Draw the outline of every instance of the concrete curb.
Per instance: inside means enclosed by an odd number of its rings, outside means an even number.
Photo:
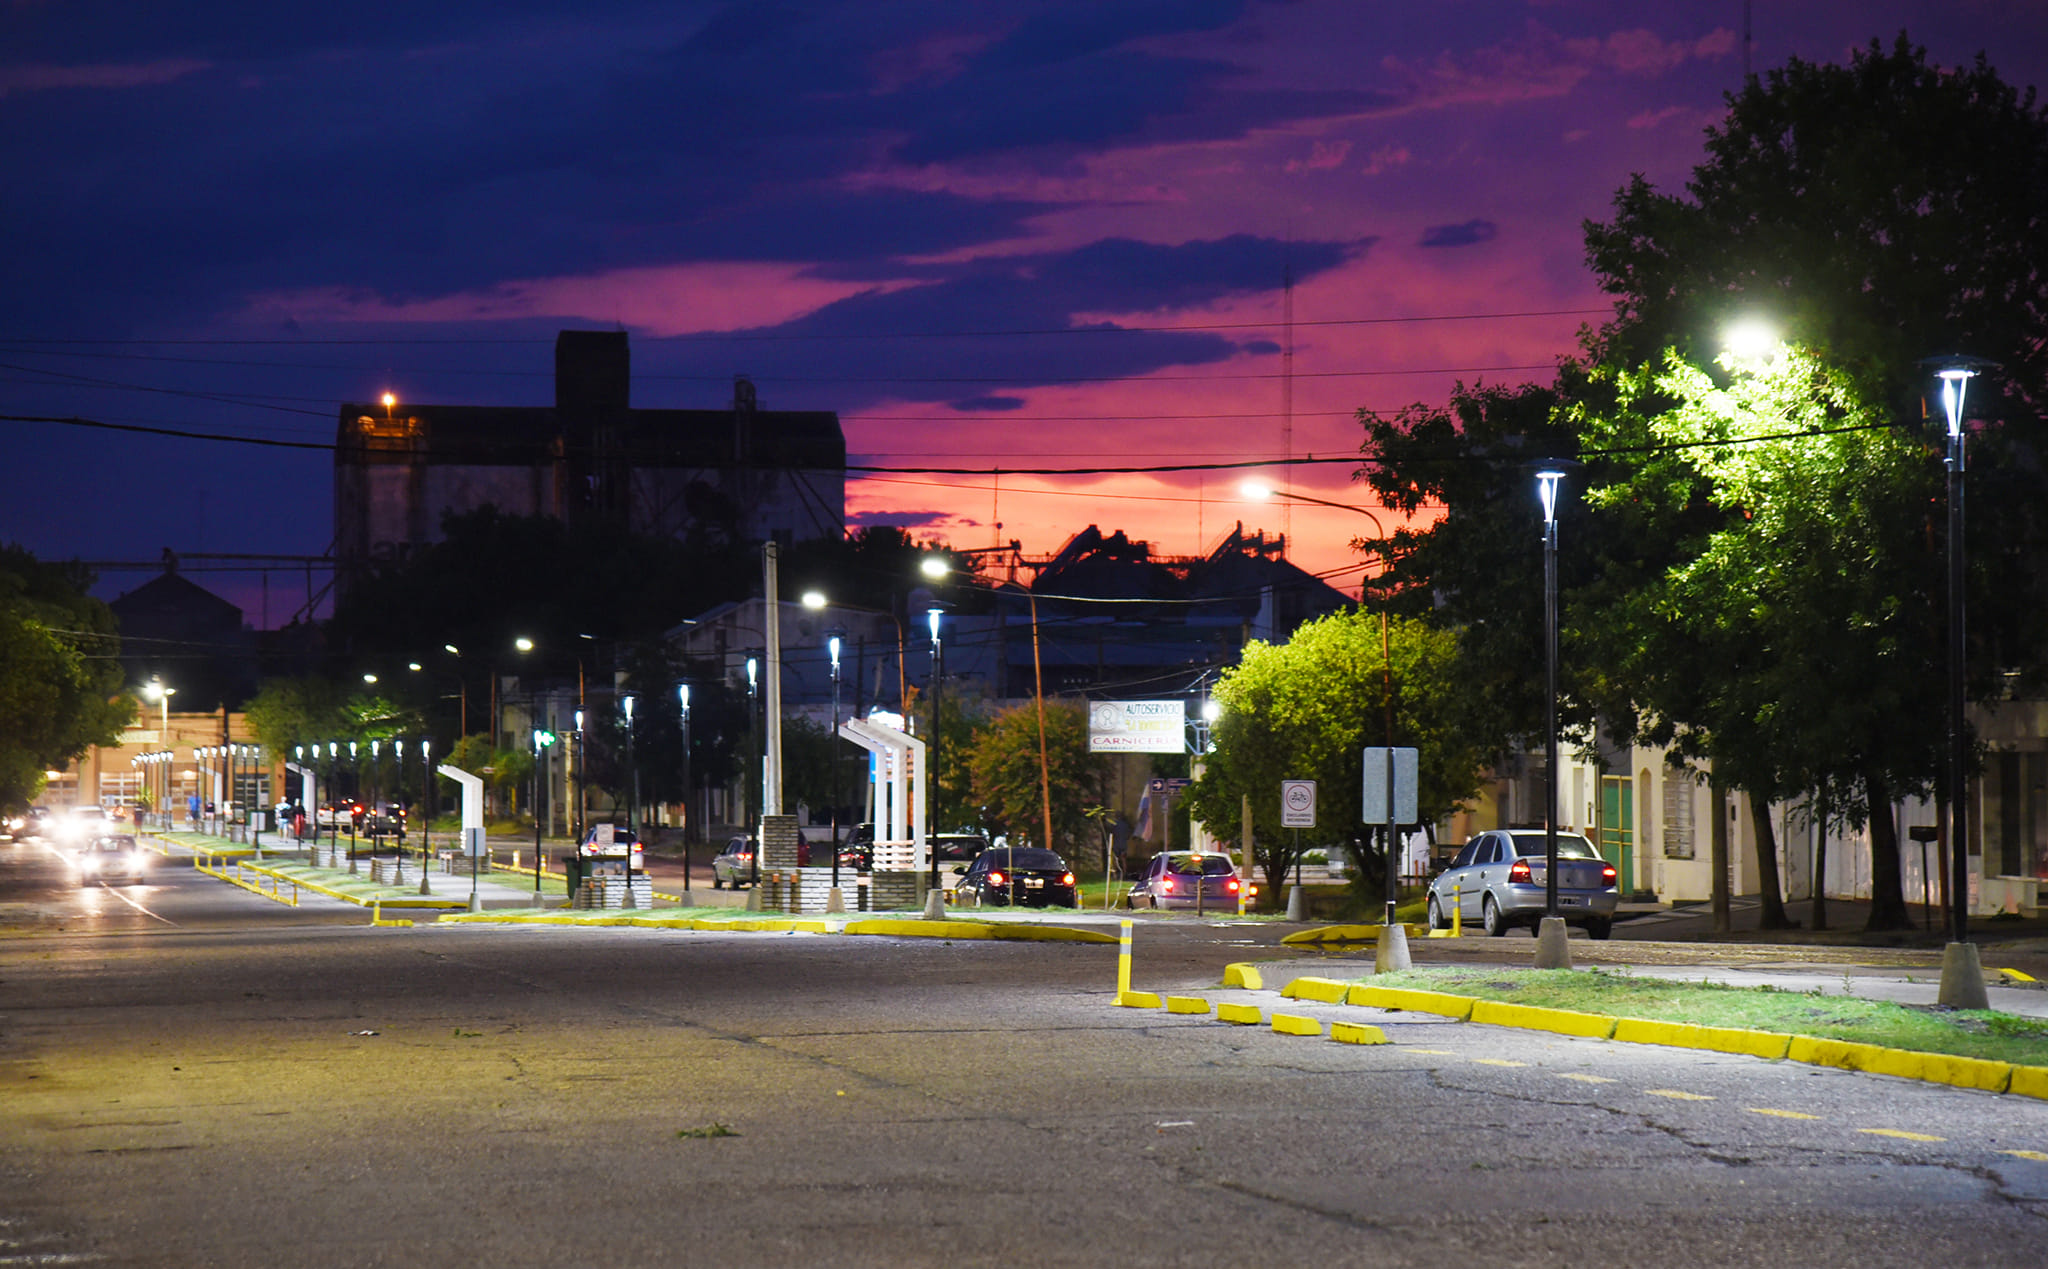
[[[2007,1093],[2048,1100],[2048,1068],[1812,1037],[1629,1018],[1521,1005],[1443,993],[1350,985],[1341,1003],[1397,1011],[1426,1012],[1457,1020],[1620,1042],[1700,1049],[1865,1072],[1996,1093]],[[1281,992],[1282,997],[1325,1000],[1332,980],[1311,977],[1293,980]]]
[[[921,918],[867,918],[840,922],[829,918],[777,917],[733,918],[676,917],[608,911],[486,912],[457,914],[441,917],[439,924],[535,924],[573,926],[651,928],[721,932],[804,933],[936,938],[959,940],[1003,940],[1116,944],[1117,936],[1103,931],[1024,923],[967,922],[954,917],[935,922]],[[387,907],[404,906],[402,901],[384,901]]]
[[[1377,943],[1382,926],[1378,924],[1368,925],[1344,924],[1299,931],[1285,936],[1279,941],[1284,945],[1298,946],[1331,943]],[[1407,924],[1402,927],[1410,938],[1427,937],[1427,925]]]

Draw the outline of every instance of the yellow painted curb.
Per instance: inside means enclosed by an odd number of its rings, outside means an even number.
[[[1735,1028],[1712,1027],[1695,1024],[1624,1018],[1616,1024],[1612,1038],[1620,1042],[1659,1045],[1748,1055],[1773,1060],[1786,1058],[1792,1039],[1791,1035]]]
[[[1422,990],[1376,987],[1369,985],[1354,985],[1347,991],[1346,1004],[1400,1011],[1431,1013],[1463,1021],[1470,1016],[1474,1003],[1472,998]]]
[[[2048,1067],[2017,1065],[2012,1070],[2008,1091],[2014,1094],[2048,1100]]]
[[[1613,1035],[1617,1019],[1608,1016],[1483,1000],[1475,1000],[1470,1017],[1471,1022],[1531,1029],[1586,1038],[1608,1039]]]
[[[990,937],[1001,940],[1026,941],[1063,941],[1106,944],[1119,943],[1118,935],[1099,930],[1021,923],[989,923]]]
[[[1316,977],[1304,977],[1291,980],[1282,990],[1282,996],[1291,999],[1304,999],[1324,1003],[1342,1003],[1351,985],[1340,981]]]
[[[1939,1054],[1922,1054],[1922,1070],[1918,1078],[1958,1087],[1998,1093],[2007,1091],[2016,1068],[2012,1063]]]
[[[1118,995],[1114,1003],[1121,1007],[1157,1009],[1161,1007],[1161,998],[1155,993],[1136,991],[1128,991]]]
[[[1377,942],[1382,925],[1377,924],[1367,925],[1345,924],[1300,931],[1283,937],[1281,943],[1285,945],[1308,945],[1330,943]],[[1424,925],[1407,924],[1402,927],[1409,937],[1424,937],[1428,931]]]
[[[1333,1022],[1330,1027],[1330,1037],[1333,1041],[1352,1044],[1379,1045],[1388,1043],[1387,1037],[1381,1029],[1375,1026],[1340,1022]]]
[[[1174,1014],[1208,1015],[1212,1009],[1210,1003],[1206,998],[1179,996],[1167,996],[1166,1001],[1167,1012]]]
[[[1263,990],[1262,974],[1258,968],[1248,963],[1232,963],[1225,967],[1222,985],[1226,988],[1239,988],[1251,990]]]
[[[1321,1021],[1309,1017],[1281,1014],[1274,1014],[1271,1021],[1272,1030],[1280,1034],[1304,1036],[1319,1036],[1323,1033]]]
[[[1216,1008],[1216,1015],[1219,1021],[1236,1025],[1258,1025],[1263,1019],[1260,1009],[1254,1005],[1219,1003]]]
[[[2002,968],[1994,971],[2011,981],[2020,982],[2032,982],[2037,981],[2034,977],[2016,969]]]
[[[848,922],[843,932],[850,935],[882,935],[902,937],[930,937],[960,939],[988,939],[993,937],[988,924],[952,919],[933,921],[914,919],[868,919]]]

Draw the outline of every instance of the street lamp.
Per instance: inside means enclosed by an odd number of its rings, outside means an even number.
[[[692,804],[690,733],[690,683],[678,683],[679,722],[681,741],[683,886],[686,894],[690,889],[690,838],[696,827]]]
[[[1535,473],[1544,520],[1544,576],[1545,598],[1546,717],[1545,842],[1546,857],[1545,914],[1539,926],[1535,968],[1571,968],[1565,927],[1559,912],[1558,891],[1557,832],[1559,780],[1557,746],[1558,644],[1556,508],[1560,483],[1573,463],[1561,460],[1538,464]]]
[[[841,795],[840,772],[840,741],[841,660],[842,636],[835,632],[828,637],[828,646],[832,692],[832,722],[828,748],[831,765],[831,791],[832,803],[830,815],[832,868],[831,885],[834,892],[838,891],[840,884],[840,851],[839,840]]]
[[[165,685],[159,678],[153,677],[144,688],[144,695],[160,705],[160,742],[168,753],[169,742],[168,723],[168,701],[177,689]],[[168,831],[170,827],[168,803],[170,792],[167,763],[157,782],[159,786],[158,808],[160,823],[163,830]]]
[[[931,733],[927,740],[925,781],[927,788],[927,823],[923,825],[929,858],[929,888],[935,893],[941,889],[938,854],[933,842],[934,825],[928,821],[935,817],[937,805],[937,784],[934,778],[937,772],[940,743],[940,711],[943,669],[943,647],[941,637],[941,608],[930,607],[927,612],[931,651]],[[1049,839],[1046,845],[1049,850],[1052,845]]]
[[[1988,998],[1978,951],[1967,939],[1968,917],[1967,907],[1968,739],[1966,719],[1965,560],[1964,476],[1966,468],[1964,405],[1968,381],[1996,364],[1977,358],[1954,356],[1932,359],[1928,364],[1941,384],[1941,400],[1947,429],[1946,486],[1948,517],[1948,756],[1947,803],[1951,865],[1950,896],[1951,940],[1945,948],[1938,1000],[1944,1006],[1967,1009],[1988,1009]]]

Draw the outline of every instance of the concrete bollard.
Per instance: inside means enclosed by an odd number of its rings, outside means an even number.
[[[1562,917],[1544,917],[1538,926],[1536,951],[1533,967],[1539,969],[1569,969],[1573,967],[1567,939],[1567,926]]]
[[[1290,887],[1287,906],[1286,919],[1291,922],[1301,922],[1307,920],[1305,890],[1299,885]]]
[[[846,910],[843,892],[839,886],[833,886],[828,891],[825,910],[827,914],[843,914]]]
[[[1381,925],[1375,952],[1375,973],[1382,973],[1404,971],[1412,967],[1405,927],[1397,922]]]
[[[928,920],[947,920],[944,891],[938,889],[928,890],[923,917]]]

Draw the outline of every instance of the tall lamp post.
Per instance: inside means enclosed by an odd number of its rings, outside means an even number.
[[[933,607],[927,610],[931,652],[931,734],[927,739],[926,756],[926,771],[920,774],[927,788],[927,818],[936,818],[937,798],[936,776],[940,743],[940,711],[943,669],[943,648],[941,636],[941,609]],[[923,827],[929,860],[929,888],[933,893],[941,890],[940,867],[933,836],[935,826],[928,821]]]
[[[832,692],[832,722],[828,748],[831,765],[830,779],[832,803],[830,817],[832,869],[831,886],[836,893],[840,885],[840,847],[839,843],[841,792],[839,761],[840,755],[841,652],[842,636],[836,632],[828,637],[828,646]]]
[[[681,743],[683,890],[687,893],[690,889],[690,838],[695,829],[695,818],[692,805],[690,734],[690,706],[691,690],[689,682],[678,683],[679,724]]]
[[[176,689],[166,685],[158,678],[153,677],[143,690],[147,698],[159,704],[160,714],[159,743],[167,753],[170,746],[168,727],[168,702],[171,695],[175,694]],[[157,803],[161,828],[167,832],[170,827],[168,802],[170,795],[168,764],[164,764],[166,771],[159,777],[160,791]]]
[[[1996,364],[1981,359],[1957,356],[1932,359],[1928,364],[1939,381],[1948,442],[1946,459],[1948,630],[1948,741],[1947,804],[1951,866],[1950,891],[1951,940],[1945,947],[1937,1002],[1945,1006],[1964,1009],[1988,1009],[1988,997],[1977,947],[1968,942],[1968,733],[1966,717],[1965,535],[1964,496],[1966,445],[1964,406],[1968,381]]]
[[[1558,794],[1559,782],[1557,732],[1558,663],[1557,538],[1556,508],[1560,484],[1572,464],[1565,461],[1540,463],[1535,473],[1544,520],[1544,572],[1546,695],[1545,851],[1546,855],[1545,914],[1539,926],[1535,968],[1572,968],[1564,923],[1559,913],[1557,845]]]

